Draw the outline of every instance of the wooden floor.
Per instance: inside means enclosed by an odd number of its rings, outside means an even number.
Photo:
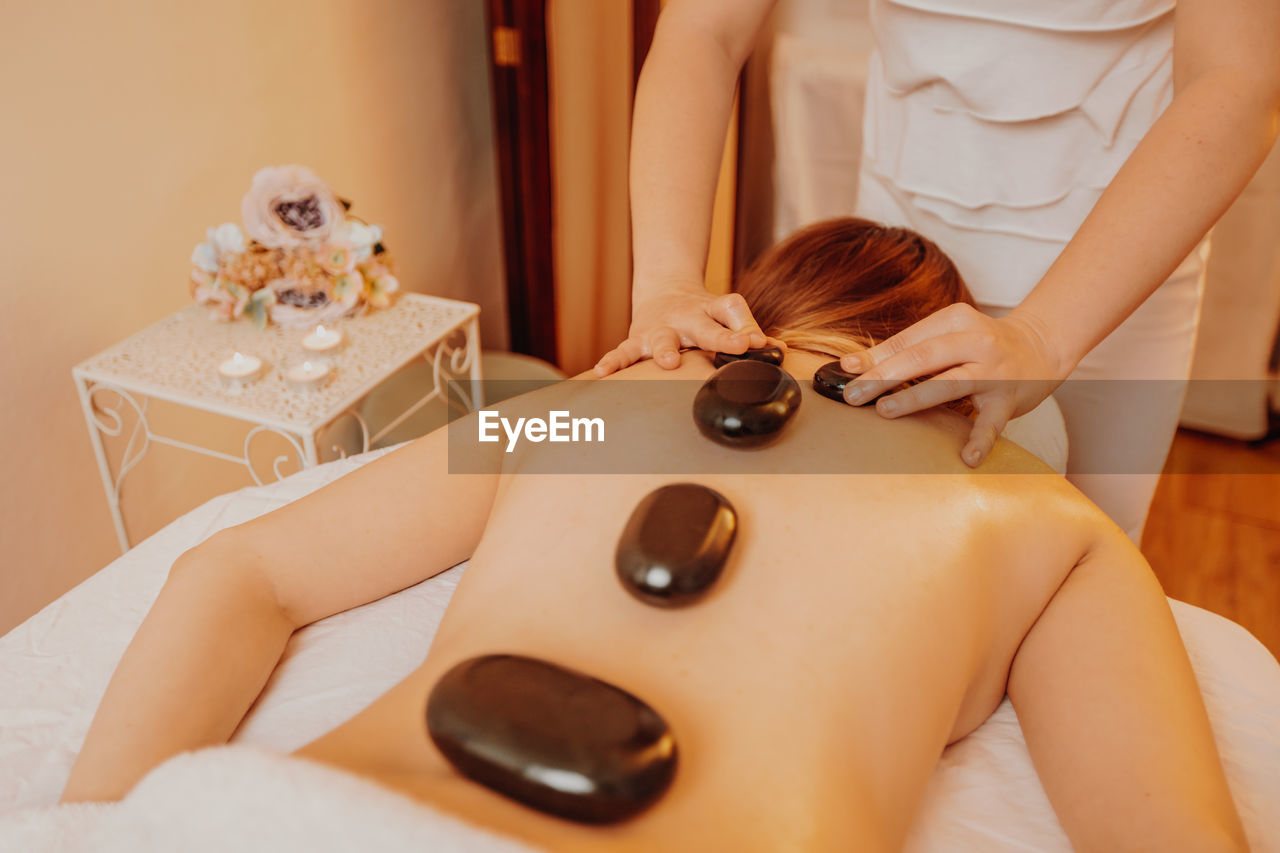
[[[1142,548],[1169,596],[1226,616],[1244,626],[1280,659],[1280,437],[1255,445],[1183,430],[1178,434],[1158,487],[1143,538]]]

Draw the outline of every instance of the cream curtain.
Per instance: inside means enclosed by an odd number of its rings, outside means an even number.
[[[571,375],[590,368],[602,353],[624,338],[629,323],[630,255],[627,160],[631,103],[631,3],[590,0],[551,0],[547,9],[551,160],[553,184],[553,246],[556,287],[557,334],[560,366]]]
[[[626,336],[630,311],[631,259],[628,187],[628,158],[632,94],[632,7],[630,2],[587,0],[550,0],[547,11],[554,244],[559,365],[571,375],[590,368],[600,356]],[[737,122],[729,130],[715,210],[707,270],[707,285],[714,291],[728,290],[731,274]]]

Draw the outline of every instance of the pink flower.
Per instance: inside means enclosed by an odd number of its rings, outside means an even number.
[[[251,295],[246,289],[220,278],[211,280],[208,275],[196,269],[192,276],[192,296],[197,303],[211,308],[215,317],[227,321],[236,319],[242,315]]]
[[[310,170],[300,165],[265,167],[255,174],[251,187],[242,200],[242,215],[245,231],[249,237],[270,248],[287,248],[307,244],[318,245],[328,240],[336,227],[345,220],[344,210],[329,187]]]
[[[317,255],[320,264],[330,274],[336,276],[350,272],[354,269],[356,260],[355,253],[350,246],[342,242],[333,242],[321,248]]]
[[[336,293],[333,299],[325,290],[301,287],[290,279],[282,278],[273,281],[266,287],[275,293],[275,300],[267,309],[271,322],[283,328],[303,328],[349,316],[363,308],[357,303],[361,291],[356,287],[354,299],[344,292],[340,298]],[[358,277],[358,272],[350,274]]]
[[[356,305],[363,293],[365,282],[359,270],[337,276],[334,280],[332,290],[334,300],[350,307]]]

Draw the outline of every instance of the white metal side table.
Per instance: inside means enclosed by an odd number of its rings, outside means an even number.
[[[121,486],[126,476],[146,454],[151,443],[164,444],[245,466],[255,483],[263,484],[249,456],[255,438],[269,432],[288,441],[301,469],[319,464],[319,435],[341,418],[353,418],[358,426],[362,453],[432,399],[450,400],[450,384],[460,406],[471,411],[483,405],[477,304],[411,293],[402,293],[390,307],[336,323],[347,338],[343,350],[327,358],[335,367],[328,383],[314,390],[292,391],[283,378],[284,366],[305,354],[300,342],[309,330],[257,329],[247,322],[226,323],[214,320],[207,308],[193,304],[75,366],[72,370],[122,552],[131,547],[121,511]],[[153,398],[247,422],[241,456],[155,433],[146,412]],[[432,388],[396,417],[373,433],[357,406],[382,382],[420,356],[432,365]],[[265,363],[261,377],[241,389],[224,388],[217,371],[218,364],[236,351],[261,357]],[[124,435],[128,409],[137,417],[113,472],[103,439]],[[271,467],[276,480],[284,476],[280,467],[290,456],[276,456]],[[345,448],[334,446],[333,451],[345,456]]]

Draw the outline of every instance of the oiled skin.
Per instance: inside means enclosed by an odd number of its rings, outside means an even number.
[[[946,411],[894,422],[818,397],[808,383],[822,356],[791,352],[784,363],[804,387],[804,404],[781,440],[751,460],[821,453],[838,471],[885,470],[885,459],[900,453],[937,474],[603,476],[520,474],[528,455],[509,456],[488,523],[423,666],[361,714],[299,752],[400,788],[468,821],[555,850],[864,850],[900,848],[924,785],[944,747],[982,724],[1000,700],[1017,647],[1106,521],[1062,479],[1018,447],[1003,441],[977,473],[962,466],[957,451],[967,434],[967,421]],[[425,735],[423,712],[429,689],[444,671],[464,658],[499,651],[535,656],[596,675],[640,696],[667,717],[682,750],[679,771],[665,798],[640,817],[610,829],[581,827],[538,814],[462,778],[447,765]],[[612,569],[613,548],[631,510],[651,489],[676,480],[694,480],[722,492],[737,509],[741,529],[718,587],[693,608],[671,611],[644,606],[621,589]],[[690,420],[654,422],[640,406],[631,425],[665,455],[738,455],[701,437]],[[675,377],[700,380],[711,373],[710,356],[690,353]],[[673,376],[646,362],[603,382]],[[609,420],[610,437],[629,433],[621,417]]]

